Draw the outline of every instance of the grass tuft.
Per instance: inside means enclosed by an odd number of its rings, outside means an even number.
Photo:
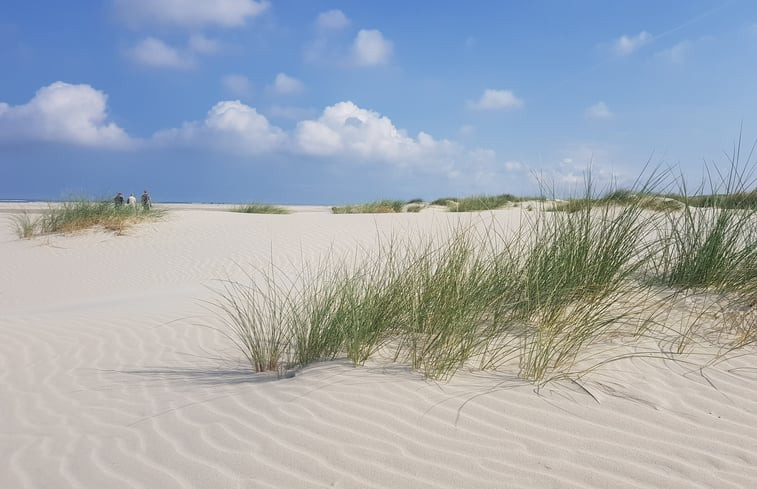
[[[121,234],[129,227],[140,222],[157,219],[164,215],[164,211],[151,207],[146,209],[138,205],[134,206],[124,205],[116,206],[113,202],[79,199],[64,202],[58,206],[51,206],[37,218],[33,219],[27,214],[23,214],[16,219],[17,234],[22,238],[29,238],[39,235],[59,233],[70,233],[93,228],[101,228]]]
[[[232,212],[244,213],[267,214],[289,214],[290,212],[286,209],[282,207],[270,204],[254,203],[249,203],[237,206],[231,209]]]
[[[740,143],[729,158],[730,166],[727,174],[708,175],[710,193],[688,196],[684,185],[682,191],[684,208],[680,213],[669,215],[662,230],[659,248],[651,273],[653,278],[671,287],[684,288],[701,288],[742,289],[746,287],[754,287],[757,282],[757,207],[746,205],[750,201],[743,196],[755,194],[746,190],[755,185],[754,168],[750,164],[753,147],[745,163],[740,162]],[[695,206],[693,202],[700,204],[707,203],[706,207]]]
[[[543,208],[524,214],[516,233],[498,230],[494,221],[477,227],[452,229],[447,235],[404,241],[380,242],[378,252],[361,251],[352,262],[312,264],[291,281],[274,270],[256,274],[250,287],[229,282],[220,293],[219,309],[230,335],[256,371],[275,370],[344,356],[357,366],[380,354],[420,371],[429,378],[447,380],[462,368],[515,369],[519,376],[539,386],[556,379],[577,377],[608,362],[633,355],[673,358],[689,355],[699,346],[716,345],[717,357],[757,343],[757,211],[733,204],[732,195],[742,195],[752,182],[734,157],[730,175],[723,175],[724,187],[710,192],[729,204],[704,208],[695,206],[687,195],[670,203],[655,191],[671,174],[653,174],[644,185],[596,197],[588,174],[583,197],[574,200],[569,212],[545,212]],[[651,352],[638,346],[648,339],[658,340],[659,352]]]
[[[469,197],[455,200],[455,204],[447,204],[448,208],[451,212],[467,212],[497,209],[519,201],[519,199],[509,194],[500,194],[502,195],[490,196],[482,195]]]
[[[396,200],[382,200],[368,203],[339,206],[332,207],[332,214],[351,214],[374,213],[400,213],[405,203],[404,201]]]

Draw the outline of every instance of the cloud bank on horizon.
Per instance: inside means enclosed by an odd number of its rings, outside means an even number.
[[[745,120],[757,105],[754,90],[746,90],[756,69],[745,69],[721,81],[712,75],[739,63],[739,56],[757,48],[757,8],[748,3],[723,4],[704,0],[662,11],[651,5],[623,6],[625,17],[608,8],[589,8],[580,4],[512,6],[487,1],[465,12],[442,5],[431,15],[377,2],[347,3],[316,0],[293,11],[282,2],[259,0],[112,0],[103,13],[87,9],[57,12],[81,23],[67,28],[35,24],[30,9],[0,6],[8,22],[0,25],[0,40],[11,47],[0,53],[0,62],[17,68],[0,87],[0,156],[6,155],[11,176],[0,188],[0,198],[54,194],[61,180],[44,181],[44,169],[78,159],[65,186],[74,187],[81,181],[109,190],[114,175],[94,166],[96,160],[133,161],[135,175],[117,174],[119,178],[146,178],[182,200],[181,187],[204,188],[213,199],[228,191],[230,200],[246,198],[240,180],[265,181],[265,190],[275,199],[277,188],[314,189],[323,178],[324,189],[366,185],[366,196],[398,193],[535,193],[542,179],[565,185],[579,184],[589,163],[595,177],[610,183],[632,177],[654,150],[665,164],[679,164],[687,175],[702,169],[698,162],[731,144],[741,121],[749,132],[755,121]],[[554,19],[571,19],[553,32],[538,26]],[[181,162],[186,171],[173,182],[167,169]],[[322,199],[322,194],[300,195],[302,201]],[[652,10],[660,15],[656,23],[646,20]],[[49,163],[50,151],[63,161]],[[208,180],[211,167],[221,175]]]

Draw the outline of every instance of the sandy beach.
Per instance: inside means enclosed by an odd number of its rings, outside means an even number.
[[[220,279],[242,276],[249,269],[274,263],[285,275],[328,256],[334,259],[377,246],[380,236],[443,235],[460,224],[475,226],[495,219],[504,229],[517,225],[526,210],[518,208],[482,213],[419,212],[388,215],[334,215],[324,206],[291,207],[290,215],[262,215],[221,212],[229,206],[172,204],[163,220],[136,225],[121,236],[100,230],[19,240],[9,219],[21,210],[40,210],[45,204],[2,203],[0,215],[0,487],[5,488],[605,488],[752,488],[757,484],[757,356],[752,348],[705,369],[657,358],[636,357],[613,362],[575,382],[553,381],[540,389],[517,377],[517,370],[490,372],[460,371],[448,382],[434,382],[405,365],[375,362],[356,368],[345,359],[305,366],[292,379],[253,373],[231,341],[215,328],[219,320],[206,308]]]

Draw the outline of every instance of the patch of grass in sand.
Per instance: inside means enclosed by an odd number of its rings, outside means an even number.
[[[410,366],[432,379],[448,379],[464,367],[488,370],[517,369],[518,375],[539,386],[558,379],[574,379],[607,362],[631,356],[674,358],[691,354],[693,346],[715,344],[723,356],[736,349],[757,344],[757,294],[755,216],[741,209],[701,209],[703,214],[690,205],[676,213],[649,213],[646,199],[670,174],[657,174],[642,185],[609,198],[595,198],[589,176],[580,208],[570,213],[528,213],[515,233],[498,230],[495,225],[451,230],[447,236],[381,242],[378,251],[360,254],[351,262],[311,265],[299,276],[283,285],[271,270],[247,289],[227,286],[221,293],[222,313],[230,334],[257,372],[302,366],[318,361],[346,356],[357,366],[376,356]],[[650,339],[658,342],[659,352],[635,345]],[[742,191],[738,184],[716,193],[723,196]],[[680,269],[688,272],[680,280],[676,274]]]
[[[505,336],[516,334],[520,345],[519,363],[521,376],[538,383],[563,375],[569,370],[585,347],[617,333],[618,329],[631,322],[635,312],[631,298],[643,293],[642,287],[634,281],[634,277],[645,262],[648,247],[642,239],[647,232],[647,221],[640,219],[642,210],[639,199],[629,201],[626,206],[617,207],[608,201],[591,200],[591,180],[587,176],[585,207],[572,213],[539,213],[525,223],[514,249],[503,260],[516,260],[517,266],[508,268],[514,273],[504,275],[495,285],[500,291],[497,313],[513,331],[504,330]]]
[[[23,238],[29,238],[39,235],[59,233],[70,233],[93,228],[101,228],[121,234],[129,227],[140,222],[161,218],[166,212],[152,207],[145,209],[140,205],[122,205],[116,206],[113,202],[84,199],[76,199],[67,201],[50,207],[34,218],[27,214],[20,215],[16,220],[17,234]]]
[[[262,214],[289,214],[290,212],[286,209],[282,207],[270,204],[256,203],[248,203],[239,205],[231,209],[232,212]]]
[[[12,217],[16,233],[21,239],[29,239],[34,237],[37,227],[37,218],[33,217],[30,213],[26,211]]]
[[[729,158],[730,165],[727,173],[711,175],[708,182],[710,191],[706,196],[707,207],[698,207],[691,202],[701,203],[703,195],[699,192],[689,198],[683,184],[682,189],[684,208],[680,213],[670,215],[660,230],[660,246],[651,273],[651,278],[669,286],[679,288],[702,288],[741,289],[754,287],[757,282],[757,207],[739,204],[745,196],[755,193],[746,191],[755,185],[754,165],[750,164],[754,145],[745,162],[741,163],[740,143]]]
[[[447,200],[446,205],[451,212],[467,212],[493,210],[501,208],[520,201],[521,199],[509,194],[502,194],[493,196],[481,195],[451,200]]]
[[[680,210],[684,208],[684,204],[679,199],[650,192],[639,193],[631,190],[622,189],[609,192],[609,193],[599,198],[586,197],[577,199],[571,199],[564,201],[558,201],[548,210],[558,212],[578,212],[597,205],[608,205],[625,206],[632,205],[641,209],[659,212],[671,212]]]
[[[375,213],[394,213],[401,212],[403,207],[406,203],[404,201],[396,200],[380,200],[373,202],[360,204],[356,204],[340,206],[335,206],[331,209],[333,214],[352,214]]]

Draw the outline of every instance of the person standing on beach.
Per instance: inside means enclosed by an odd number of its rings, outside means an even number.
[[[142,195],[141,198],[141,203],[144,209],[144,210],[148,210],[151,206],[151,199],[149,194],[147,190],[144,190]]]
[[[127,201],[127,203],[130,207],[131,206],[136,204],[136,198],[133,193],[131,193]]]
[[[144,191],[141,197],[141,202],[144,210],[149,210],[151,206],[151,199],[149,195],[147,190],[144,190]]]
[[[118,192],[114,199],[115,206],[118,207],[122,206],[124,202],[124,198],[121,192]]]

